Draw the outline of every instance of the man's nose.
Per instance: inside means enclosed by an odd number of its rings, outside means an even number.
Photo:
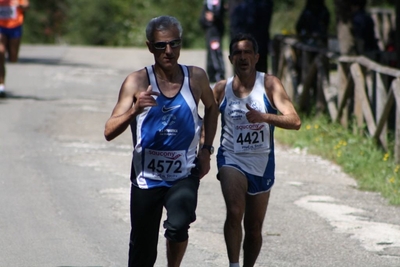
[[[166,44],[165,53],[171,53],[172,52],[172,48],[170,44],[168,43]]]

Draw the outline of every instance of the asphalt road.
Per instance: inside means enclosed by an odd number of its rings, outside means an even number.
[[[119,88],[123,80],[129,73],[153,62],[152,57],[146,49],[51,46],[36,46],[24,45],[21,50],[19,63],[7,66],[7,83],[8,97],[0,100],[0,267],[126,266],[129,234],[129,176],[132,147],[129,130],[111,142],[105,142],[103,135],[104,125],[116,101]],[[379,194],[359,191],[355,180],[341,172],[340,168],[320,158],[295,149],[278,146],[276,179],[264,227],[264,242],[257,266],[286,267],[400,267],[400,207],[389,206]],[[217,178],[214,158],[211,172],[201,181],[197,220],[191,227],[189,244],[182,266],[228,266],[222,229],[224,220],[225,209]],[[180,63],[205,67],[205,51],[182,51]],[[166,266],[163,232],[160,228],[159,256],[155,266]],[[214,145],[218,146],[218,136]]]

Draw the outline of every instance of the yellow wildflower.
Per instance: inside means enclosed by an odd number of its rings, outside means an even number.
[[[395,174],[396,173],[399,171],[400,167],[400,165],[396,165],[395,169],[394,170]]]
[[[386,153],[383,158],[383,161],[387,161],[389,157],[389,153]]]

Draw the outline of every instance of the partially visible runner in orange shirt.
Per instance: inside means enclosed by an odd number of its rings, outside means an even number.
[[[29,4],[29,0],[0,0],[0,96],[3,97],[5,96],[5,72],[6,53],[8,58],[9,62],[17,62],[20,45],[22,34],[22,29],[24,18],[24,11],[28,8]]]

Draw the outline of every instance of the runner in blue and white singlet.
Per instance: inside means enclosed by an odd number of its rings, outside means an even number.
[[[268,113],[277,114],[277,110],[272,105],[266,94],[264,85],[265,73],[257,72],[255,83],[251,92],[246,98],[239,98],[232,91],[233,77],[227,80],[225,91],[225,95],[220,105],[221,119],[222,124],[221,145],[218,151],[217,160],[218,168],[227,165],[237,168],[246,175],[249,181],[248,194],[254,194],[264,192],[269,190],[272,186],[274,182],[275,161],[274,158],[274,126],[267,123],[249,123],[245,115],[248,111],[246,104],[263,113]],[[261,183],[260,178],[263,180]]]
[[[297,130],[301,127],[301,121],[294,107],[281,82],[277,77],[256,70],[256,65],[260,57],[257,41],[251,34],[237,34],[231,40],[229,47],[229,59],[234,69],[234,77],[216,83],[213,90],[221,115],[221,142],[217,156],[218,173],[217,177],[220,182],[222,192],[226,206],[226,217],[223,229],[230,267],[249,266],[255,266],[259,254],[263,243],[263,224],[266,214],[271,192],[275,179],[275,162],[274,131],[275,127]],[[239,262],[242,257],[243,265]]]
[[[172,98],[164,96],[158,86],[154,71],[153,66],[146,67],[147,73],[152,90],[161,93],[156,98],[157,106],[149,107],[144,110],[131,124],[132,135],[135,146],[133,156],[131,179],[132,183],[137,186],[144,189],[165,186],[171,187],[176,181],[187,177],[195,166],[195,159],[201,131],[202,120],[197,112],[197,105],[195,101],[190,87],[188,70],[187,66],[180,65],[184,78],[180,91]]]
[[[128,267],[154,266],[157,260],[161,221],[166,242],[168,266],[180,266],[188,243],[190,225],[195,221],[200,181],[210,170],[210,159],[217,126],[219,111],[205,70],[199,67],[180,65],[178,62],[182,46],[183,25],[173,16],[160,16],[151,19],[146,27],[146,45],[154,60],[153,65],[131,72],[125,79],[121,86],[116,104],[110,117],[105,124],[104,135],[108,142],[120,136],[130,125],[134,150],[131,169],[130,219],[131,227],[129,242]],[[201,103],[204,111],[201,118],[198,113],[198,103]]]

